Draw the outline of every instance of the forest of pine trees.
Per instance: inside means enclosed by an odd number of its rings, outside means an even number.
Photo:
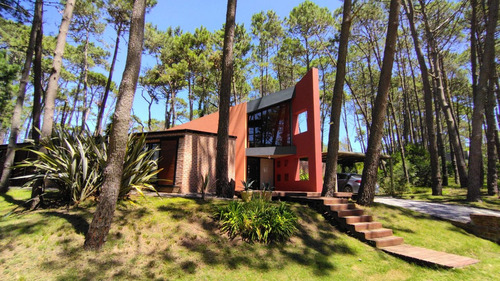
[[[339,98],[333,99],[340,43],[343,7],[333,11],[306,0],[281,17],[273,10],[253,14],[249,27],[242,24],[236,16],[230,85],[222,79],[225,30],[222,17],[220,30],[210,30],[201,25],[191,33],[177,26],[159,27],[150,23],[146,16],[142,57],[155,62],[154,66],[142,67],[137,84],[136,99],[142,99],[150,106],[132,109],[129,132],[162,130],[217,111],[222,93],[228,95],[230,106],[292,86],[312,67],[319,68],[321,97],[321,128],[326,152],[332,112],[332,100],[341,101],[334,104],[340,109],[337,138],[340,150],[367,152],[373,125],[382,128],[379,152],[393,156],[396,181],[399,186],[415,185],[432,187],[434,196],[440,194],[442,186],[453,184],[469,189],[468,199],[474,201],[480,198],[479,188],[486,184],[489,195],[498,193],[497,178],[499,153],[500,97],[499,74],[500,45],[498,25],[498,0],[445,1],[409,0],[397,1],[397,30],[392,68],[386,75],[388,79],[380,79],[383,68],[391,1],[356,0],[348,1],[351,6],[344,71]],[[96,136],[103,134],[111,121],[118,95],[118,83],[112,80],[117,71],[116,59],[126,54],[134,1],[125,0],[31,1],[2,0],[0,7],[0,142],[13,148],[16,142],[48,136],[54,125],[75,128],[90,128]],[[383,118],[374,118],[377,96],[382,80],[388,83]],[[61,10],[62,19],[46,18],[43,13],[49,6]],[[45,26],[49,23],[60,26],[58,36],[46,35]],[[156,1],[147,0],[146,13],[156,8]],[[152,109],[159,104],[165,109],[161,117]],[[148,118],[142,119],[136,114],[138,110],[147,112]],[[114,35],[112,39],[103,35],[106,29]]]

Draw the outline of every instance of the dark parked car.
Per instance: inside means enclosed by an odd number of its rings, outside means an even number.
[[[354,173],[338,173],[337,176],[338,183],[338,187],[339,191],[358,193],[361,182],[361,180],[362,176],[358,174]],[[379,187],[377,183],[375,193],[378,193]]]

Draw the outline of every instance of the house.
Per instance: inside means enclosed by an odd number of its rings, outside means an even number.
[[[253,188],[261,187],[264,183],[274,186],[276,190],[320,192],[322,187],[322,162],[320,124],[320,106],[318,76],[318,70],[313,68],[293,87],[269,95],[246,103],[239,104],[230,108],[229,133],[229,180],[234,180],[236,191],[243,188],[242,181],[255,180]],[[185,193],[199,193],[203,176],[208,175],[211,180],[210,192],[214,190],[217,129],[219,116],[217,112],[164,131],[147,133],[148,144],[152,147],[159,147],[159,166],[164,169],[158,174],[158,189],[163,191]]]

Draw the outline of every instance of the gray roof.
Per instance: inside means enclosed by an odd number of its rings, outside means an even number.
[[[285,101],[291,100],[293,96],[295,91],[295,87],[291,87],[271,94],[255,100],[253,100],[247,103],[247,113],[252,113],[271,106],[277,104],[281,103]]]

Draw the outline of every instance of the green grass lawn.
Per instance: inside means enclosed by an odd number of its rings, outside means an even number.
[[[83,250],[84,235],[95,207],[93,203],[87,203],[80,208],[67,210],[63,208],[28,212],[19,209],[11,212],[23,199],[29,198],[29,190],[14,189],[0,197],[0,280],[100,280],[105,279],[130,280],[343,280],[497,280],[500,269],[500,245],[476,237],[448,223],[409,211],[377,205],[367,210],[411,244],[468,256],[482,261],[477,264],[461,269],[450,270],[421,266],[404,261],[384,253],[338,231],[324,220],[322,216],[305,206],[293,204],[292,209],[300,216],[298,233],[285,245],[248,244],[238,239],[231,240],[219,234],[217,224],[213,222],[211,215],[216,206],[228,203],[221,200],[200,200],[177,198],[135,198],[135,204],[123,203],[118,206],[114,222],[103,250],[99,252],[88,252]]]
[[[500,198],[497,196],[491,196],[487,195],[487,190],[483,188],[481,191],[482,202],[466,202],[467,189],[456,186],[452,186],[448,187],[443,187],[443,195],[439,196],[433,196],[432,191],[430,187],[412,187],[410,192],[405,194],[400,197],[404,199],[409,199],[426,201],[439,203],[452,204],[483,208],[491,209],[500,211]]]

